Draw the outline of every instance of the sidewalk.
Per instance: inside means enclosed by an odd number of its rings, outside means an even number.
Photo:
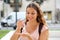
[[[49,40],[60,40],[60,30],[50,30],[49,33]]]
[[[49,40],[60,40],[60,31],[58,30],[50,30],[49,33]],[[10,31],[7,35],[2,38],[1,40],[10,40],[10,37],[13,35],[14,31]]]

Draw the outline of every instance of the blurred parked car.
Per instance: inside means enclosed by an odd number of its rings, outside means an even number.
[[[3,19],[1,21],[1,25],[4,27],[11,27],[15,28],[16,26],[16,12],[12,12],[10,13],[9,14],[9,15]],[[25,12],[17,12],[17,21],[20,20],[25,20],[25,15],[26,17]]]

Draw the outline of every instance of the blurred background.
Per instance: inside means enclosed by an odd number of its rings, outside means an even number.
[[[16,28],[16,24],[18,20],[25,20],[26,16],[25,18],[26,14],[25,16],[26,11],[26,7],[29,3],[33,2],[37,2],[40,6],[40,7],[44,14],[44,16],[48,25],[49,31],[49,38],[47,39],[52,40],[60,40],[60,34],[59,36],[60,32],[60,0],[0,0],[0,40],[5,40],[9,40],[11,36],[14,32]],[[7,39],[6,38],[7,36]]]

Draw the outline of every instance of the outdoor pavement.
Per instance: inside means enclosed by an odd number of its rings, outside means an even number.
[[[47,39],[52,40],[60,40],[60,31],[58,30],[50,30],[49,33],[49,38]],[[2,38],[0,40],[10,40],[11,37],[15,31],[10,31],[9,33]]]
[[[58,30],[50,30],[49,33],[49,40],[60,40],[60,31]]]
[[[49,40],[60,40],[60,24],[48,24],[49,30]],[[9,40],[12,35],[13,35],[14,31],[11,31],[1,39],[0,40]],[[8,30],[13,30],[13,27],[2,27],[1,30],[10,29]]]
[[[48,26],[49,29],[56,30],[60,30],[60,24],[55,24],[49,23]],[[11,30],[13,30],[13,27],[2,27],[0,24],[0,29],[2,30],[6,29]]]

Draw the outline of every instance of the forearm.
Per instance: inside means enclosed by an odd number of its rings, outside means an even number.
[[[18,21],[17,23],[17,27],[15,32],[12,36],[10,40],[18,40],[18,39],[20,36],[21,29],[23,25],[22,22],[23,21]]]
[[[18,29],[17,28],[15,32],[10,39],[11,40],[18,40],[18,39],[20,36],[20,30]]]

